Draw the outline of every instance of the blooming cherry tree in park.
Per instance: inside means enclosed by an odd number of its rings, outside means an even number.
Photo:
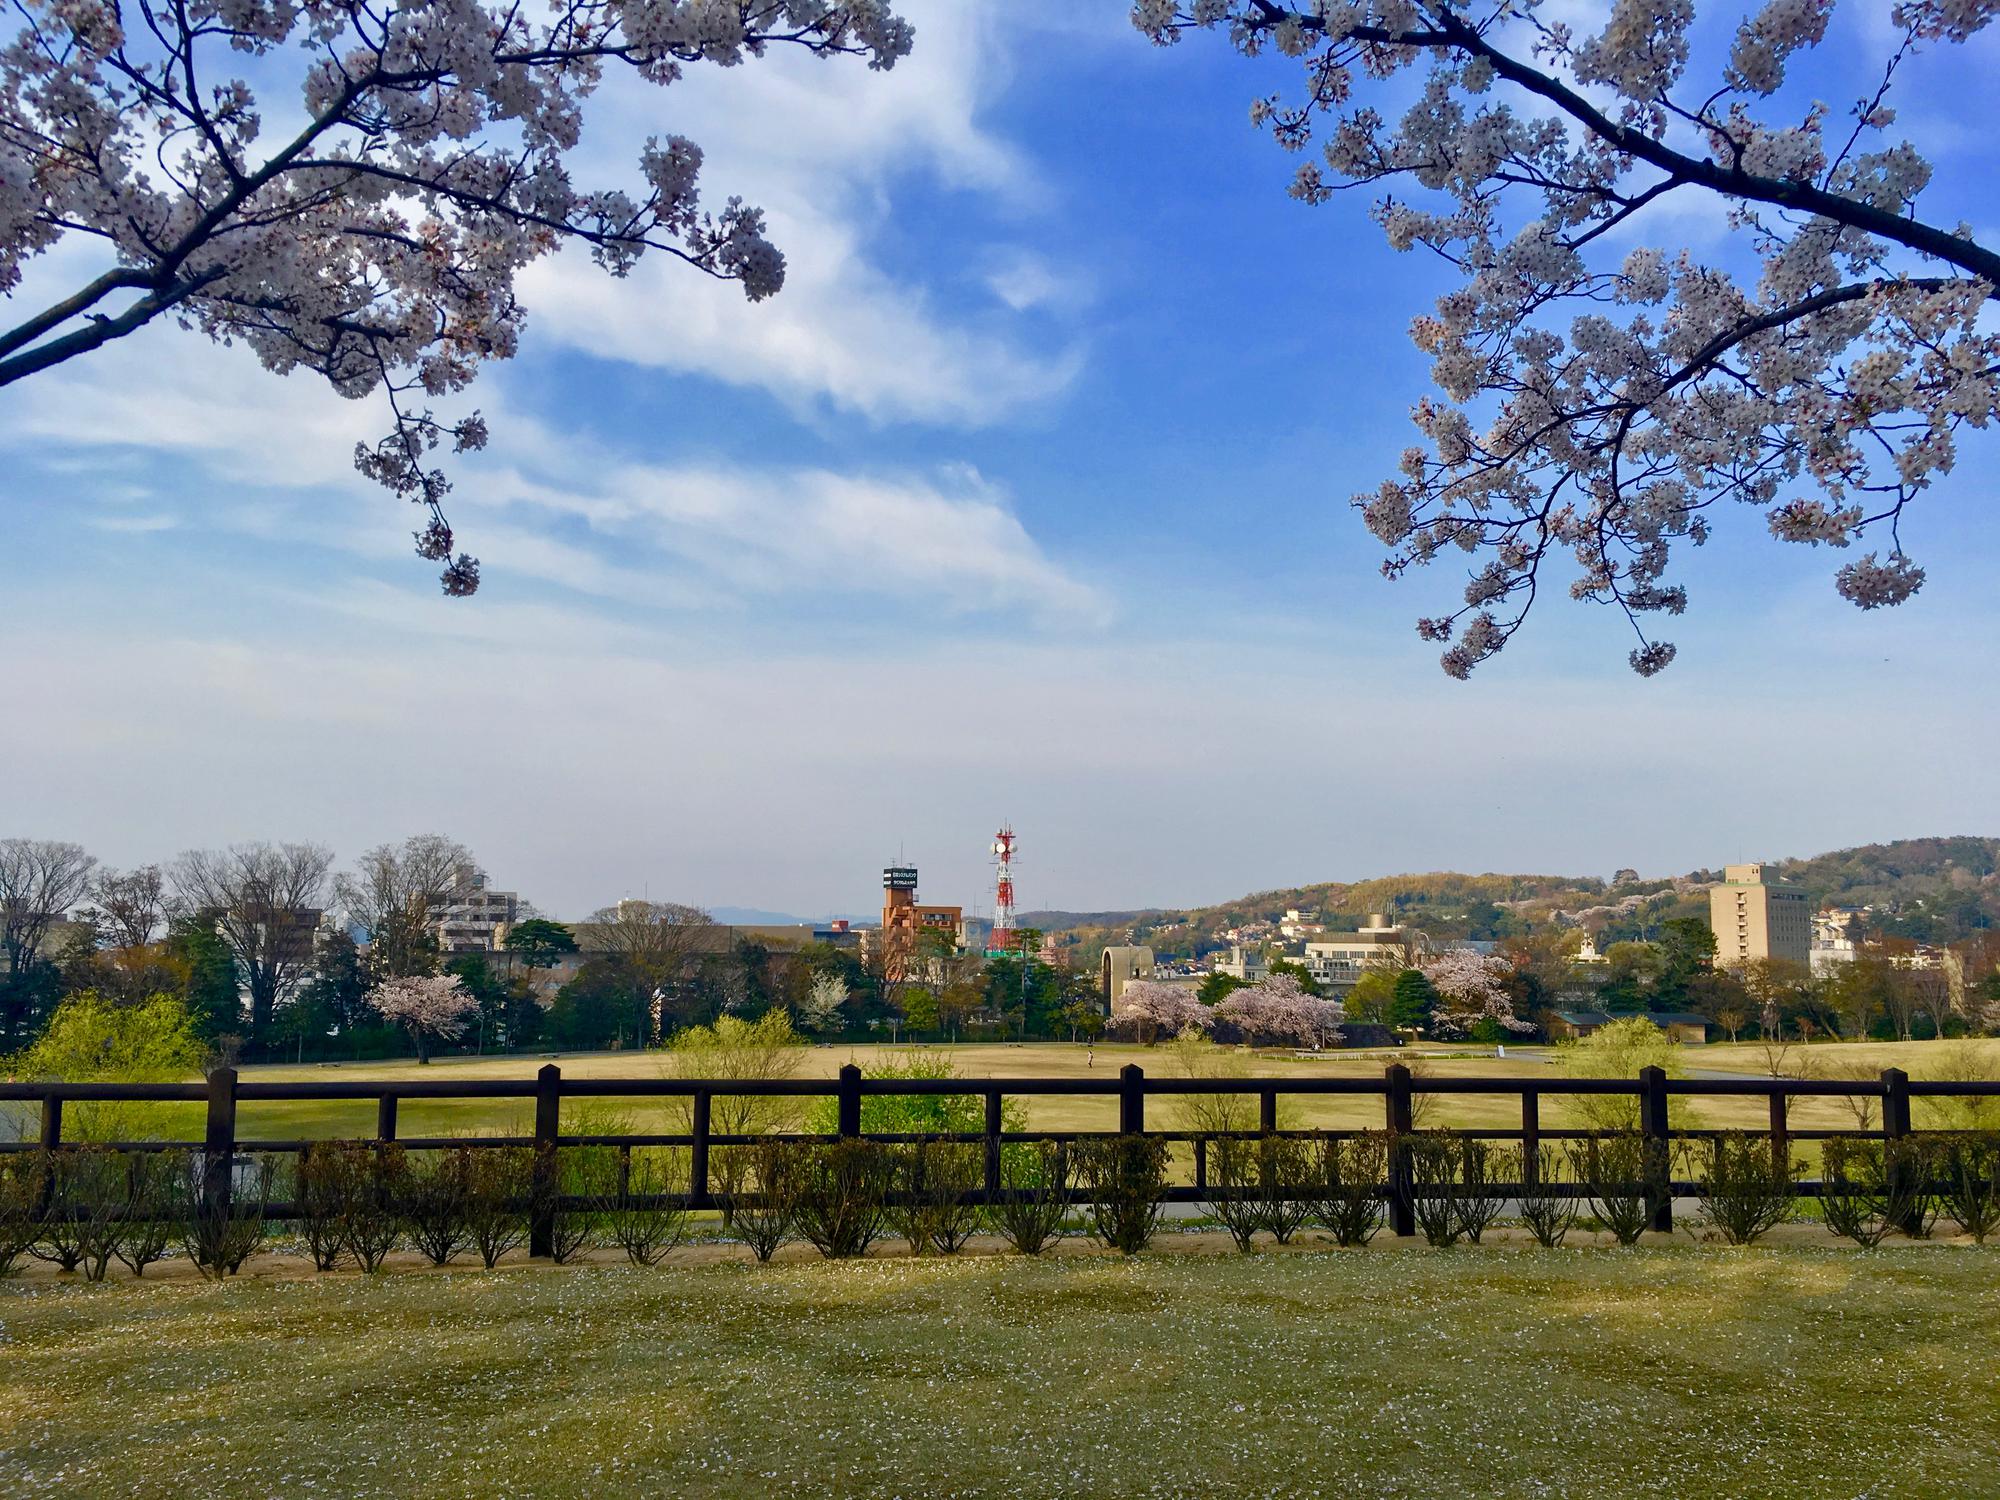
[[[1878,64],[1862,97],[1830,107],[1783,86],[1827,34],[1834,0],[1766,0],[1697,35],[1694,0],[1610,0],[1603,28],[1580,31],[1539,0],[1136,0],[1134,24],[1161,44],[1194,30],[1219,29],[1241,53],[1286,59],[1293,84],[1253,103],[1251,117],[1302,159],[1290,192],[1314,205],[1349,187],[1384,189],[1374,213],[1395,249],[1425,248],[1446,262],[1457,281],[1411,328],[1443,397],[1419,400],[1400,473],[1354,501],[1388,553],[1388,577],[1454,552],[1469,560],[1462,603],[1418,625],[1456,678],[1499,651],[1526,619],[1552,557],[1574,558],[1573,596],[1618,607],[1639,637],[1630,664],[1650,676],[1675,654],[1647,622],[1684,611],[1688,595],[1668,570],[1677,547],[1704,544],[1728,500],[1758,507],[1776,539],[1835,548],[1870,545],[1836,572],[1836,589],[1864,610],[1903,602],[1925,580],[1899,529],[1909,502],[1952,468],[1965,427],[1986,428],[1995,416],[2000,340],[1981,313],[2000,276],[2000,248],[1922,208],[1933,169],[1897,131],[1891,93],[1920,51],[1966,42],[2000,16],[1997,0],[1903,0],[1885,11]],[[1725,205],[1733,241],[1712,257],[1649,241],[1655,206]],[[1385,117],[1392,77],[1420,74],[1399,119]]]
[[[1216,1013],[1201,1003],[1188,988],[1155,981],[1135,981],[1125,985],[1120,992],[1112,1022],[1112,1029],[1149,1043],[1163,1037],[1173,1037],[1190,1028],[1205,1032],[1212,1026]]]
[[[1525,1033],[1533,1031],[1533,1024],[1515,1016],[1505,982],[1511,966],[1503,959],[1469,950],[1449,950],[1424,960],[1419,968],[1440,997],[1435,1014],[1436,1029],[1444,1036],[1464,1036],[1481,1020],[1493,1020],[1510,1032]]]
[[[668,254],[761,300],[780,290],[786,266],[757,209],[734,199],[705,212],[697,189],[703,151],[681,136],[650,136],[637,151],[638,190],[585,188],[569,174],[588,98],[612,68],[664,87],[695,65],[736,66],[778,45],[862,57],[884,70],[909,52],[912,32],[887,0],[562,0],[535,7],[461,0],[216,0],[14,0],[11,38],[0,28],[0,294],[11,302],[29,260],[62,244],[96,264],[44,305],[0,313],[0,387],[66,363],[162,318],[253,350],[271,371],[314,370],[346,397],[383,396],[392,422],[380,444],[356,448],[358,469],[425,508],[418,553],[442,563],[445,592],[468,595],[478,586],[478,562],[455,548],[442,505],[450,483],[431,455],[482,447],[488,432],[477,412],[447,421],[425,403],[467,386],[484,362],[513,354],[524,315],[513,290],[521,268],[566,244],[583,245],[603,270],[621,277],[649,250]],[[261,99],[243,75],[274,81],[290,66],[294,89]]]
[[[428,1063],[431,1039],[453,1040],[460,1036],[477,1008],[477,1002],[455,975],[394,978],[377,985],[368,993],[368,1001],[387,1022],[401,1025],[410,1033],[421,1063]]]
[[[1216,1020],[1232,1023],[1248,1042],[1286,1042],[1315,1047],[1336,1037],[1345,1013],[1338,1003],[1308,993],[1295,977],[1287,974],[1270,975],[1254,984],[1233,990],[1215,1007]]]

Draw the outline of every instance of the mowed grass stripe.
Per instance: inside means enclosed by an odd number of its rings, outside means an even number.
[[[1029,1261],[1002,1257],[635,1270],[613,1267],[196,1285],[19,1286],[0,1294],[0,1492],[135,1495],[727,1495],[1571,1493],[1648,1484],[1651,1493],[1976,1494],[2000,1492],[2000,1256],[1931,1246],[1860,1253],[1789,1248],[1732,1252],[1690,1246],[1629,1251],[1481,1251]]]

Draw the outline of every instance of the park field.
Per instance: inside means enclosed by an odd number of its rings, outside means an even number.
[[[151,1497],[375,1496],[1532,1495],[1566,1494],[1927,1496],[2000,1494],[2000,1288],[1994,1253],[1932,1244],[1875,1249],[1656,1247],[1547,1251],[1487,1246],[1435,1252],[1380,1242],[1365,1251],[1230,1255],[1063,1256],[542,1268],[76,1285],[40,1279],[0,1286],[0,1494]]]
[[[1170,1049],[1127,1044],[1081,1046],[1057,1041],[903,1048],[841,1043],[801,1049],[798,1076],[832,1078],[847,1061],[869,1068],[913,1052],[948,1055],[958,1073],[969,1078],[1101,1078],[1110,1091],[1123,1064],[1138,1063],[1152,1076],[1181,1077]],[[1237,1054],[1248,1076],[1289,1078],[1378,1076],[1392,1060],[1434,1076],[1549,1077],[1554,1070],[1547,1047],[1514,1048],[1497,1058],[1490,1047],[1418,1045],[1394,1050],[1303,1055],[1284,1050]],[[245,1068],[245,1079],[422,1078],[531,1079],[543,1063],[554,1060],[568,1077],[656,1077],[664,1075],[664,1056],[650,1051],[442,1059],[423,1066],[411,1061]],[[1900,1065],[1915,1077],[1935,1076],[1969,1049],[1984,1060],[1989,1076],[2000,1077],[2000,1039],[1979,1042],[1822,1044],[1791,1049],[1786,1066],[1809,1076]],[[273,1139],[372,1133],[373,1105],[366,1103],[255,1101],[242,1104],[239,1129],[245,1137]],[[409,1136],[467,1131],[528,1133],[529,1102],[408,1100],[401,1107],[399,1130]],[[1116,1122],[1116,1103],[1109,1093],[1101,1099],[1084,1096],[1023,1097],[1026,1129],[1112,1129]],[[1518,1124],[1518,1100],[1507,1096],[1441,1095],[1424,1107],[1423,1126],[1506,1127]],[[1380,1126],[1383,1106],[1374,1099],[1331,1097],[1287,1101],[1291,1125],[1326,1128]],[[1763,1074],[1770,1064],[1765,1049],[1753,1043],[1683,1049],[1690,1076]],[[1763,1100],[1697,1100],[1691,1107],[1695,1124],[1763,1129],[1768,1117]],[[1837,1101],[1811,1101],[1794,1107],[1796,1127],[1851,1128],[1855,1116]],[[617,1105],[640,1131],[674,1129],[667,1106],[632,1100]],[[1149,1105],[1149,1121],[1171,1125],[1172,1103],[1158,1099]],[[1550,1104],[1543,1122],[1557,1125],[1560,1105]]]
[[[850,1060],[867,1069],[911,1054],[945,1055],[966,1078],[1097,1078],[1111,1091],[1123,1064],[1138,1063],[1153,1077],[1182,1077],[1172,1049],[1124,1043],[1083,1047],[1059,1042],[903,1047],[840,1043],[800,1048],[797,1076],[831,1078]],[[570,1078],[665,1077],[667,1056],[656,1051],[441,1058],[422,1066],[411,1060],[244,1067],[244,1080],[532,1080],[538,1068],[554,1060]],[[1503,1058],[1487,1047],[1422,1044],[1393,1050],[1312,1054],[1273,1050],[1229,1054],[1248,1077],[1378,1077],[1389,1062],[1404,1062],[1420,1075],[1544,1078],[1555,1072],[1548,1047],[1508,1047]],[[1800,1076],[1849,1076],[1899,1065],[1916,1078],[1943,1076],[1975,1058],[1983,1076],[2000,1078],[2000,1039],[1973,1042],[1831,1043],[1791,1048],[1782,1066]],[[276,1140],[371,1135],[376,1121],[369,1101],[243,1101],[237,1127],[243,1139]],[[397,1125],[403,1136],[531,1133],[532,1105],[526,1100],[404,1100]],[[674,1131],[685,1124],[669,1102],[636,1099],[565,1103],[565,1130]],[[1018,1102],[1025,1129],[1114,1129],[1117,1105],[1109,1091],[1105,1096],[1022,1096]],[[1420,1127],[1507,1128],[1520,1123],[1517,1097],[1449,1094],[1418,1102]],[[1380,1127],[1384,1108],[1374,1097],[1335,1097],[1286,1099],[1282,1121],[1289,1127]],[[1772,1063],[1763,1046],[1747,1043],[1685,1048],[1681,1056],[1690,1077],[1762,1075]],[[200,1105],[126,1106],[126,1118],[140,1133],[163,1138],[199,1138]],[[1686,1121],[1691,1125],[1764,1129],[1768,1116],[1762,1099],[1691,1100]],[[1853,1110],[1835,1099],[1795,1102],[1790,1119],[1795,1128],[1853,1128]],[[1148,1124],[1167,1129],[1177,1123],[1175,1102],[1157,1098],[1148,1104]],[[1565,1124],[1563,1103],[1553,1100],[1542,1112],[1545,1127]],[[78,1106],[72,1128],[88,1123],[90,1106]]]

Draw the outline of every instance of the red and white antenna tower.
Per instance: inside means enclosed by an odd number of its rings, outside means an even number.
[[[1012,868],[1016,837],[1010,825],[1003,823],[991,847],[996,866],[996,894],[991,949],[996,952],[1006,950],[1013,939],[1015,930],[1015,898]]]

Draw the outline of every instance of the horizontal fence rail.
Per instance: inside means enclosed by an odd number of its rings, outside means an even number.
[[[376,1131],[340,1139],[422,1150],[493,1148],[684,1148],[691,1154],[688,1191],[657,1196],[697,1210],[721,1205],[711,1179],[712,1150],[757,1145],[771,1137],[711,1130],[713,1100],[746,1097],[833,1098],[838,1122],[834,1133],[783,1132],[783,1139],[804,1145],[860,1138],[885,1145],[944,1141],[985,1147],[985,1182],[965,1200],[987,1205],[1007,1200],[998,1169],[1002,1146],[1085,1141],[1123,1134],[1143,1134],[1194,1147],[1194,1183],[1168,1187],[1166,1202],[1214,1202],[1218,1191],[1208,1180],[1209,1147],[1225,1140],[1353,1138],[1368,1128],[1279,1129],[1278,1102],[1284,1097],[1371,1096],[1383,1100],[1383,1121],[1372,1129],[1395,1145],[1384,1190],[1389,1229],[1401,1237],[1416,1233],[1406,1142],[1429,1134],[1521,1143],[1525,1182],[1505,1186],[1518,1193],[1540,1177],[1533,1150],[1545,1142],[1605,1140],[1613,1131],[1540,1124],[1542,1098],[1625,1096],[1637,1101],[1637,1132],[1650,1147],[1647,1189],[1653,1228],[1671,1229],[1674,1198],[1704,1195],[1706,1184],[1669,1175],[1671,1143],[1746,1134],[1768,1137],[1775,1151],[1792,1143],[1840,1138],[1894,1141],[1913,1134],[1912,1098],[2000,1098],[2000,1081],[1915,1081],[1893,1067],[1875,1079],[1671,1078],[1654,1066],[1631,1079],[1420,1076],[1398,1062],[1375,1078],[1154,1078],[1132,1063],[1111,1079],[870,1079],[849,1063],[833,1079],[564,1078],[557,1064],[545,1065],[533,1080],[242,1080],[233,1068],[216,1069],[203,1083],[0,1082],[0,1101],[39,1106],[39,1131],[29,1138],[0,1142],[0,1152],[59,1151],[65,1144],[63,1107],[71,1103],[204,1103],[207,1115],[201,1140],[88,1143],[128,1152],[188,1151],[196,1164],[205,1211],[228,1213],[236,1160],[241,1156],[300,1154],[316,1140],[246,1138],[236,1128],[240,1103],[354,1101],[376,1104]],[[532,1135],[404,1136],[397,1131],[400,1101],[494,1100],[533,1102]],[[983,1130],[924,1134],[861,1131],[862,1100],[911,1094],[977,1097],[985,1102]],[[684,1099],[691,1129],[666,1133],[563,1133],[561,1103],[587,1099]],[[1007,1097],[1092,1096],[1117,1100],[1117,1130],[1006,1130],[1002,1110]],[[1156,1129],[1145,1123],[1148,1097],[1243,1096],[1259,1101],[1259,1127],[1239,1130]],[[1520,1126],[1419,1129],[1415,1112],[1420,1096],[1511,1096],[1519,1102]],[[1669,1098],[1767,1099],[1768,1125],[1754,1131],[1670,1125]],[[1872,1100],[1880,1105],[1880,1125],[1837,1129],[1790,1125],[1793,1100]],[[1794,1189],[1802,1197],[1822,1194],[1824,1183],[1802,1180]],[[295,1205],[271,1202],[267,1217],[292,1218]],[[1568,1183],[1540,1189],[1586,1197],[1583,1184]],[[545,1226],[536,1225],[533,1253],[547,1254]],[[1072,1187],[1071,1202],[1089,1201]]]

